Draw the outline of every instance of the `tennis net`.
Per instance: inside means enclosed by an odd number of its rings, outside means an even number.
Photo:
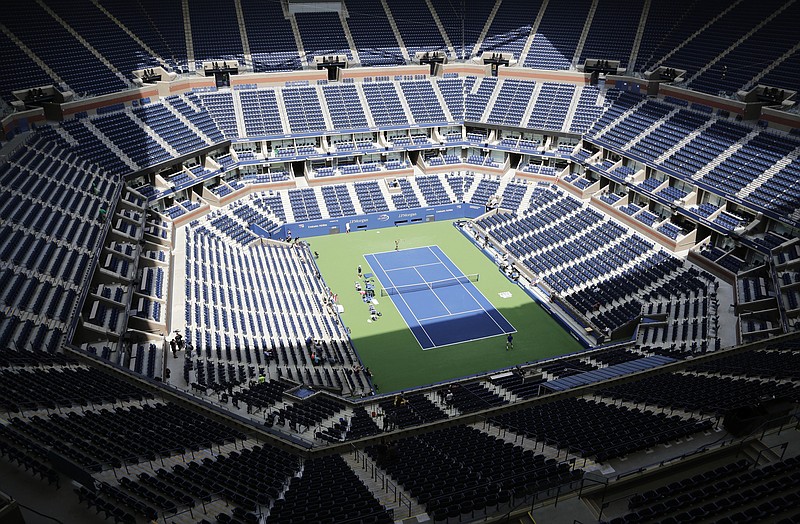
[[[470,274],[468,275],[422,283],[399,286],[392,286],[380,289],[380,296],[384,297],[388,296],[434,289],[451,286],[464,284],[468,282],[477,282],[479,279],[479,274]]]

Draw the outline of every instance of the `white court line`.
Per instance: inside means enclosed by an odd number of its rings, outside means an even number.
[[[464,288],[471,297],[481,308],[486,314],[496,325],[500,329],[501,333],[507,333],[492,316],[486,310],[480,302],[463,283],[460,283],[461,287]],[[433,250],[429,245],[428,248],[431,252],[445,267],[453,278],[459,279],[458,278]]]
[[[461,312],[453,313],[446,315],[441,315],[423,318],[418,320],[422,321],[426,321],[441,318],[445,318],[449,317],[462,315],[484,311],[486,311],[482,309],[475,309]]]
[[[398,293],[398,296],[401,298],[411,314],[417,322],[420,327],[428,338],[431,344],[433,344],[435,348],[436,346],[432,339],[425,329],[420,320],[417,318],[412,309],[405,300],[402,295],[402,293]],[[374,260],[377,265],[384,273],[392,286],[396,288],[393,282],[389,276],[385,271],[376,256],[372,254]],[[412,330],[413,335],[413,329],[409,326],[407,321],[405,321],[404,315],[401,314],[410,330]],[[423,350],[426,349],[422,345],[418,338],[417,340]],[[417,338],[415,334],[415,339]]]
[[[431,263],[421,264],[396,268],[390,269],[384,269],[385,272],[393,271],[404,270],[412,268],[428,266],[441,265],[441,262],[433,262]],[[425,280],[424,277],[423,280]]]
[[[379,252],[369,253],[373,255],[392,253],[395,253],[405,251],[419,250],[427,248],[429,249],[433,246],[430,245],[426,245],[428,246],[421,246],[413,247],[397,250],[392,250],[381,252]]]
[[[448,314],[452,314],[452,313],[449,309],[435,292],[428,281],[421,274],[417,269],[415,265],[413,267],[415,271],[423,281],[423,283],[427,284],[428,288],[442,305],[448,313]]]
[[[496,337],[500,335],[490,335],[488,336],[480,337],[471,339],[454,342],[439,345],[435,345],[429,348],[421,348],[425,351],[432,349],[436,349],[440,348],[468,343],[480,340],[484,340]]]

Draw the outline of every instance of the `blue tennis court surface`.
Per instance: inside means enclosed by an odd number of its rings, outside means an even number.
[[[421,346],[425,350],[448,345],[515,332],[514,328],[436,245],[410,249],[365,255],[366,259],[382,287],[392,292],[390,297]]]

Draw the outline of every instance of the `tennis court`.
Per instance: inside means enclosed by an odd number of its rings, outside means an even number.
[[[514,328],[472,283],[479,276],[463,274],[438,246],[426,246],[417,248],[364,255],[385,293],[391,299],[423,350],[516,332]]]

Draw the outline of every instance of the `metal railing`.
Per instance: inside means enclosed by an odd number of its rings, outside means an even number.
[[[390,479],[385,472],[378,467],[366,453],[358,449],[354,446],[351,446],[356,461],[361,465],[362,469],[370,474],[370,478],[381,485],[381,489],[386,493],[393,494],[394,500],[400,509],[404,506],[408,509],[408,517],[412,517],[412,501],[403,491],[403,489]]]

